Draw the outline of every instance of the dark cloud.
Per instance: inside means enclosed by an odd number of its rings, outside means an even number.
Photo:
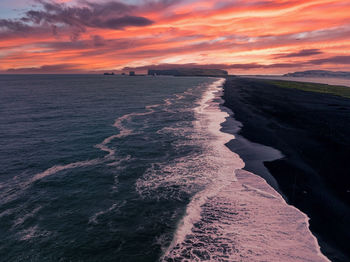
[[[135,16],[125,15],[125,16],[107,19],[105,20],[95,20],[88,26],[92,27],[96,27],[114,29],[121,29],[128,26],[146,26],[152,24],[153,22],[147,18]]]
[[[152,65],[148,65],[137,67],[126,67],[122,69],[125,70],[146,70],[150,69],[157,70],[164,70],[178,68],[196,68],[207,69],[211,68],[222,69],[227,67],[227,65],[225,64],[203,64],[189,63],[187,64],[164,64]]]
[[[162,70],[178,68],[190,68],[213,69],[238,69],[242,70],[242,69],[246,70],[257,69],[267,69],[290,68],[310,66],[325,64],[350,64],[350,56],[336,56],[322,59],[316,59],[308,61],[297,63],[281,63],[267,64],[269,65],[256,63],[236,64],[198,64],[194,63],[182,64],[169,64],[147,65],[139,67],[126,67],[122,70],[138,70],[142,71],[150,69],[155,69]]]
[[[37,0],[40,8],[27,11],[24,16],[17,20],[11,19],[0,19],[0,27],[5,28],[10,31],[20,32],[33,28],[50,28],[54,35],[58,34],[59,28],[66,27],[70,28],[72,40],[77,40],[80,34],[86,31],[86,28],[96,28],[122,30],[127,27],[132,26],[140,27],[149,25],[154,22],[142,16],[133,15],[133,12],[138,8],[136,6],[124,4],[122,3],[113,1],[104,3],[92,3],[84,0],[79,6],[70,6],[60,3],[49,2],[45,0]]]
[[[73,41],[54,41],[38,42],[34,44],[44,49],[48,49],[51,51],[77,50],[83,51],[84,56],[99,55],[111,52],[118,50],[124,50],[133,46],[137,43],[139,45],[144,45],[142,41],[136,42],[138,41],[119,39],[106,39],[99,35],[91,35],[90,39]]]
[[[281,68],[290,68],[298,66],[300,66],[300,64],[290,63],[279,63],[266,65],[262,64],[254,63],[249,63],[247,64],[229,64],[227,68],[225,69],[262,69]]]
[[[91,37],[94,46],[97,47],[105,46],[106,45],[106,41],[102,36],[98,35],[95,35]]]
[[[300,66],[300,64],[290,63],[279,63],[267,65],[260,64],[256,63],[238,64],[203,64],[190,63],[186,64],[165,64],[153,65],[149,65],[138,67],[126,67],[122,69],[125,70],[138,70],[142,71],[150,69],[164,70],[168,69],[181,68],[191,68],[212,69],[244,69],[248,70],[253,69],[258,69],[281,68],[291,68],[295,67]]]
[[[286,58],[299,57],[303,57],[315,55],[316,55],[324,53],[320,50],[318,49],[306,49],[293,53],[283,54],[279,54],[274,57],[279,58]]]
[[[89,40],[66,41],[56,41],[44,42],[40,42],[35,45],[37,45],[44,48],[48,48],[58,50],[82,50],[97,47],[101,47],[106,46],[109,42],[113,43],[117,41],[107,40],[102,37],[103,36],[97,35],[92,35]]]
[[[314,65],[329,64],[350,64],[350,55],[346,55],[344,56],[335,56],[327,58],[321,59],[315,59],[310,61],[310,63]]]
[[[29,26],[20,21],[14,21],[7,19],[0,19],[0,28],[6,28],[11,31],[23,32],[24,31],[28,30]]]
[[[282,63],[268,64],[268,65],[256,63],[238,64],[198,64],[194,63],[180,64],[168,64],[148,65],[137,67],[126,67],[121,70],[125,71],[145,71],[149,69],[153,69],[162,70],[180,68],[190,68],[213,69],[231,69],[244,70],[263,69],[298,68],[308,66],[318,65],[325,64],[350,64],[350,56],[335,56],[330,58],[320,59],[316,59],[304,62],[298,63]],[[19,74],[39,74],[62,73],[66,74],[71,73],[71,74],[78,73],[88,73],[85,71],[78,69],[81,65],[77,64],[58,64],[56,65],[46,65],[39,67],[25,68],[9,69],[4,73]],[[59,43],[59,45],[68,45],[69,41],[65,43]],[[100,73],[100,71],[96,72],[89,72],[92,73]],[[81,43],[77,45],[81,45],[85,43]]]
[[[80,41],[70,41],[44,42],[37,43],[38,46],[44,48],[52,49],[61,51],[62,50],[81,50],[92,47],[93,45],[93,41],[95,40],[88,41],[84,41],[78,40]]]
[[[117,2],[97,3],[85,2],[85,5],[81,7],[75,6],[71,7],[63,4],[53,3],[47,2],[43,0],[38,1],[43,6],[43,11],[32,10],[28,11],[22,21],[31,22],[37,24],[45,23],[53,24],[62,23],[71,26],[81,28],[87,27],[115,29],[122,29],[128,26],[145,26],[154,23],[150,20],[143,17],[130,15],[135,7],[131,5],[127,5],[122,3]]]
[[[6,73],[13,74],[46,74],[63,73],[67,73],[65,74],[72,73],[70,74],[79,73],[83,73],[83,71],[79,69],[76,68],[82,65],[72,64],[57,64],[55,65],[44,65],[40,67],[22,68],[11,68],[6,71]]]

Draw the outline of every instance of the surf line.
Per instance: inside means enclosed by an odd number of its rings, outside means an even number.
[[[199,124],[199,128],[205,128],[210,134],[217,133],[213,140],[210,144],[217,145],[214,149],[222,150],[222,157],[212,159],[215,161],[219,161],[221,169],[217,171],[218,177],[203,190],[195,194],[186,208],[185,215],[179,222],[172,241],[161,257],[161,261],[167,261],[168,258],[175,258],[183,256],[181,251],[189,248],[191,241],[187,242],[185,241],[187,237],[192,235],[192,239],[197,232],[191,230],[195,229],[195,224],[202,219],[203,206],[211,199],[221,194],[225,186],[235,185],[237,192],[232,192],[239,196],[241,195],[255,199],[259,199],[258,196],[278,202],[281,207],[292,211],[296,216],[301,218],[301,221],[296,221],[298,228],[302,226],[302,230],[306,235],[304,241],[309,242],[311,251],[307,251],[307,254],[313,254],[319,261],[330,261],[321,252],[316,238],[312,234],[309,228],[309,218],[299,210],[292,206],[288,205],[280,195],[262,178],[258,175],[243,171],[245,164],[236,153],[228,149],[225,144],[230,140],[235,138],[233,134],[221,132],[222,125],[228,117],[233,117],[225,110],[221,110],[223,99],[220,99],[217,88],[222,86],[225,81],[224,79],[210,85],[200,101],[199,106],[194,109],[198,117],[203,117],[203,126]],[[233,230],[239,225],[232,222]],[[238,255],[233,252],[232,256]],[[218,230],[221,228],[219,224]],[[289,253],[286,255],[294,255]],[[234,230],[233,233],[238,233]],[[232,164],[233,161],[237,163]]]
[[[222,132],[218,132],[221,128],[221,124],[230,116],[227,112],[221,111],[219,106],[223,101],[214,101],[217,97],[217,92],[219,92],[225,81],[225,78],[221,78],[208,85],[208,86],[194,110],[197,119],[194,122],[194,127],[201,133],[204,129],[208,136],[209,137],[213,136],[216,138],[209,142],[216,153],[220,151],[220,155],[212,156],[216,159],[212,160],[220,162],[220,170],[217,171],[218,175],[214,178],[212,178],[212,182],[203,190],[195,194],[192,198],[186,209],[184,217],[179,222],[172,241],[168,248],[166,249],[161,258],[162,261],[169,257],[172,257],[172,251],[185,240],[187,235],[190,234],[195,223],[201,219],[201,208],[209,198],[213,197],[225,187],[229,183],[237,181],[235,174],[235,170],[240,169],[244,167],[244,163],[237,154],[228,149],[225,144],[236,137],[234,135]]]

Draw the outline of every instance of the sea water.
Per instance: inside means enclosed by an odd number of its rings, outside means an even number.
[[[132,77],[85,75],[25,75],[11,76],[1,75],[0,83],[0,261],[328,261],[322,254],[315,238],[308,229],[308,217],[298,210],[286,204],[282,197],[260,177],[243,170],[244,164],[240,157],[225,146],[235,136],[221,130],[223,123],[230,124],[233,130],[239,130],[239,124],[230,116],[232,112],[222,107],[222,86],[225,79],[190,77]]]

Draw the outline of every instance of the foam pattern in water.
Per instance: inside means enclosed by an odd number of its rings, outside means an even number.
[[[194,126],[199,137],[194,139],[201,140],[201,153],[194,159],[183,159],[175,163],[159,168],[154,176],[155,169],[151,170],[145,180],[148,181],[147,188],[153,190],[163,188],[158,193],[175,186],[179,187],[185,191],[198,190],[187,207],[186,213],[179,224],[172,243],[164,253],[162,260],[167,261],[328,261],[321,253],[315,237],[310,233],[307,216],[295,208],[286,204],[282,197],[260,177],[243,170],[244,164],[238,155],[228,150],[225,144],[231,139],[235,139],[232,135],[220,132],[221,124],[228,117],[228,113],[220,111],[221,95],[217,88],[222,85],[223,80],[219,80],[209,87],[199,104],[195,109],[196,119]]]

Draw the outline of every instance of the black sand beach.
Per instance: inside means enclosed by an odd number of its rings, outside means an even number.
[[[350,238],[350,158],[350,99],[331,95],[278,87],[263,80],[240,78],[227,78],[224,96],[225,101],[224,105],[233,110],[235,119],[244,124],[238,134],[252,142],[272,147],[280,151],[285,157],[272,161],[265,158],[264,165],[276,180],[280,191],[289,203],[295,206],[310,217],[310,229],[318,239],[323,253],[333,261],[350,261],[350,252],[349,248]],[[247,164],[246,169],[262,176],[254,163],[250,163],[249,153],[240,154],[232,143],[231,148],[240,155]]]

